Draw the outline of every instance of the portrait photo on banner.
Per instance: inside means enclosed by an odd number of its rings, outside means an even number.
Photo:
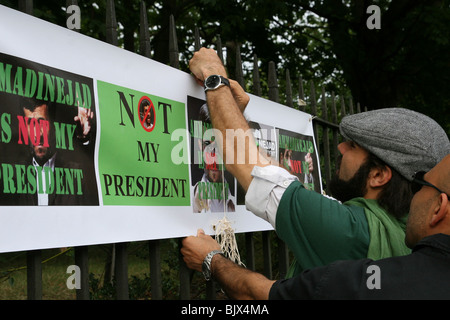
[[[93,80],[88,78],[15,57],[0,54],[0,143],[2,152],[0,154],[0,205],[57,205],[61,206],[72,205],[99,205],[99,201],[94,162],[94,153],[96,134],[96,125],[95,102],[93,90]]]

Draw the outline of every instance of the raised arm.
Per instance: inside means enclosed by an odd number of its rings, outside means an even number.
[[[236,87],[237,83],[232,83],[230,87],[226,86],[222,86],[215,90],[207,90],[206,97],[213,127],[221,132],[221,137],[216,137],[218,143],[221,148],[225,165],[227,169],[239,182],[246,192],[252,179],[251,172],[255,165],[262,166],[270,164],[258,151],[258,149],[252,138],[250,129],[242,113],[243,110],[242,105],[247,105],[238,99],[241,88]],[[225,68],[214,50],[211,49],[201,48],[192,58],[189,66],[196,79],[199,84],[203,85],[205,79],[211,75],[219,75],[227,77]],[[246,140],[248,141],[243,145],[242,142]],[[227,139],[227,134],[232,137]]]

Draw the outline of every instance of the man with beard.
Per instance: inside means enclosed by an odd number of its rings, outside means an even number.
[[[256,215],[270,222],[280,238],[284,240],[296,258],[287,276],[293,276],[305,269],[326,265],[337,260],[351,260],[365,258],[378,259],[411,253],[404,243],[406,217],[412,197],[410,183],[415,172],[430,170],[450,152],[450,143],[444,130],[433,120],[426,116],[410,110],[398,108],[388,108],[344,117],[340,125],[341,133],[347,140],[338,147],[343,156],[330,189],[340,202],[308,190],[293,176],[283,169],[263,162],[238,164],[225,158],[227,168],[238,180],[246,192],[246,208]],[[212,76],[216,79],[227,75],[224,67],[214,50],[203,48],[196,52],[190,62],[190,68],[199,83],[204,84],[213,127],[223,132],[223,138],[227,129],[236,129],[248,130],[248,125],[237,107],[232,93],[227,85],[209,86]],[[224,138],[223,148],[234,148],[235,153],[241,151],[234,141]],[[245,152],[257,152],[256,147],[250,142]]]
[[[450,174],[450,154],[430,171],[416,173],[412,183],[413,197],[406,229],[406,243],[412,250],[411,254],[398,257],[392,257],[375,261],[368,259],[337,261],[326,266],[310,269],[293,278],[275,281],[268,279],[261,274],[246,269],[219,254],[215,255],[207,266],[202,263],[209,252],[221,252],[220,247],[213,238],[204,234],[203,230],[199,229],[196,236],[184,238],[181,252],[188,267],[200,271],[209,270],[211,278],[217,281],[231,299],[293,299],[297,300],[314,299],[360,299],[367,300],[371,299],[446,300],[450,299]]]

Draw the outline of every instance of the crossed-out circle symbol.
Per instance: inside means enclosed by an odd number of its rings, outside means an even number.
[[[139,120],[141,124],[141,125],[145,131],[150,132],[154,129],[155,125],[156,117],[154,105],[150,98],[146,96],[143,96],[140,100],[138,106]]]

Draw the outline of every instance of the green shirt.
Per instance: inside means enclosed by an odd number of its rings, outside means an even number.
[[[282,197],[277,211],[276,222],[276,231],[278,235],[288,246],[293,253],[295,258],[288,273],[287,278],[291,277],[306,269],[326,265],[338,260],[354,260],[368,257],[369,248],[374,247],[379,249],[386,247],[387,240],[382,237],[385,232],[376,238],[370,228],[379,228],[378,219],[367,219],[367,215],[371,214],[371,210],[375,210],[381,217],[390,216],[378,204],[375,200],[368,201],[369,207],[363,198],[359,201],[342,204],[335,200],[326,197],[316,192],[305,189],[301,183],[296,181],[287,188]],[[394,251],[404,253],[408,250],[404,242],[404,222],[396,222],[396,224],[388,223],[385,228],[393,234],[400,233],[398,238],[402,238],[402,243],[395,242],[393,247],[403,249]],[[392,250],[384,250],[383,255],[392,254]],[[374,258],[382,258],[375,255]],[[371,244],[372,239],[376,242]]]

